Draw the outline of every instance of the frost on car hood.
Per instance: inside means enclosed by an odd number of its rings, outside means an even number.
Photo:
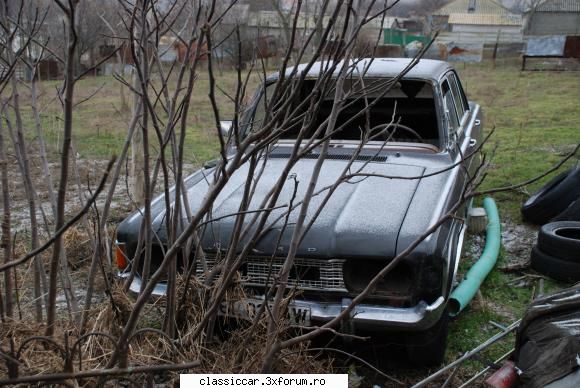
[[[350,183],[342,183],[334,193],[305,237],[298,253],[302,256],[319,257],[375,257],[380,258],[393,257],[397,248],[397,237],[420,181],[416,179],[388,179],[376,177],[358,178]],[[213,204],[211,218],[217,220],[208,224],[204,233],[202,243],[205,249],[227,247],[236,218],[228,215],[236,214],[243,196],[244,186],[248,176],[248,165],[241,167],[231,178]],[[270,227],[264,237],[259,240],[256,246],[256,253],[270,254],[277,248],[273,246],[284,224],[284,215],[291,200],[296,204],[303,200],[316,160],[303,158],[291,170],[290,176],[296,178],[287,180],[276,205],[286,207],[272,211],[267,223]],[[259,209],[263,200],[274,186],[287,162],[286,159],[270,158],[262,173],[250,205],[250,211]],[[307,218],[307,222],[320,206],[328,192],[324,189],[335,182],[345,166],[345,161],[325,159],[315,191],[321,193],[312,198]],[[414,177],[423,175],[425,167],[384,162],[369,162],[363,172],[402,177]],[[210,172],[206,178],[192,177],[187,185],[190,209],[195,212],[202,202],[212,176]],[[158,198],[153,205],[153,225],[158,237],[164,239],[165,209],[163,198]],[[284,254],[287,250],[299,211],[298,207],[291,212],[280,245],[277,249],[278,254]],[[364,162],[360,161],[353,164],[351,171],[357,170]],[[140,216],[129,218],[132,223],[140,223]],[[297,187],[296,197],[292,199],[295,183]],[[248,215],[245,222],[252,218]]]

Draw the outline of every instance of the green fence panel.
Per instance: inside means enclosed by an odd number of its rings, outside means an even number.
[[[414,41],[418,41],[424,44],[428,43],[431,39],[429,37],[422,35],[416,35],[408,34],[405,30],[393,28],[385,28],[384,31],[384,44],[395,44],[405,46],[410,43]]]

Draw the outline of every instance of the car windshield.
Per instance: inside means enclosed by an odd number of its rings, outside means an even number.
[[[386,89],[392,81],[377,78],[353,81],[345,80],[345,98],[330,139],[339,140],[360,140],[366,132],[372,134],[367,140],[380,141],[425,143],[439,146],[439,135],[433,88],[430,82],[422,80],[402,80],[385,93]],[[296,94],[288,90],[273,104],[271,100],[276,84],[268,85],[256,102],[252,124],[253,129],[260,127],[264,122],[272,119],[273,113],[266,117],[266,112],[278,112],[277,108],[283,105],[290,95],[294,96],[291,102],[285,105],[283,118],[277,119],[276,128],[282,130],[280,139],[296,139],[302,129],[306,132],[304,138],[321,137],[324,133],[328,119],[335,104],[334,98],[335,88],[329,88],[322,97],[312,92],[316,86],[316,79],[306,79]]]

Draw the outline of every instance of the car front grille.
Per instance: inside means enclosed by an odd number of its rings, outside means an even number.
[[[294,265],[290,272],[288,281],[287,288],[295,288],[301,290],[319,290],[345,292],[346,289],[343,278],[343,265],[345,260],[336,259],[324,260],[318,259],[296,258]],[[249,257],[242,265],[240,269],[243,285],[253,287],[261,287],[273,285],[278,275],[284,264],[285,258],[254,257]],[[206,259],[208,268],[212,268],[216,261],[215,256],[206,255]],[[198,263],[196,272],[198,277],[203,278],[203,271],[200,264]]]

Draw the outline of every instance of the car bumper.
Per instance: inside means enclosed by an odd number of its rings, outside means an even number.
[[[357,304],[349,314],[350,314],[349,325],[342,325],[347,331],[350,324],[350,330],[359,328],[371,330],[388,329],[397,329],[426,330],[435,324],[439,320],[444,309],[444,298],[440,297],[432,304],[428,304],[422,301],[415,306],[407,308],[398,308],[379,305],[363,304]],[[306,308],[310,309],[312,322],[328,322],[343,312],[351,303],[353,299],[347,298],[343,298],[340,303],[317,302],[301,300],[294,300],[291,305],[296,308]]]
[[[412,307],[402,308],[371,304],[358,304],[350,313],[348,324],[340,326],[343,331],[353,332],[357,329],[374,330],[405,330],[420,331],[430,329],[441,317],[445,308],[445,298],[441,296],[430,305],[423,301]],[[310,313],[310,324],[323,323],[330,321],[337,316],[349,306],[353,299],[348,298],[342,298],[341,302],[324,302],[295,299],[291,302],[291,307],[297,309],[308,309]],[[157,283],[152,293],[152,297],[163,297],[166,293],[166,283]],[[136,276],[131,283],[129,290],[134,295],[139,294],[141,287],[141,279]],[[127,278],[129,274],[119,274],[120,278]]]

